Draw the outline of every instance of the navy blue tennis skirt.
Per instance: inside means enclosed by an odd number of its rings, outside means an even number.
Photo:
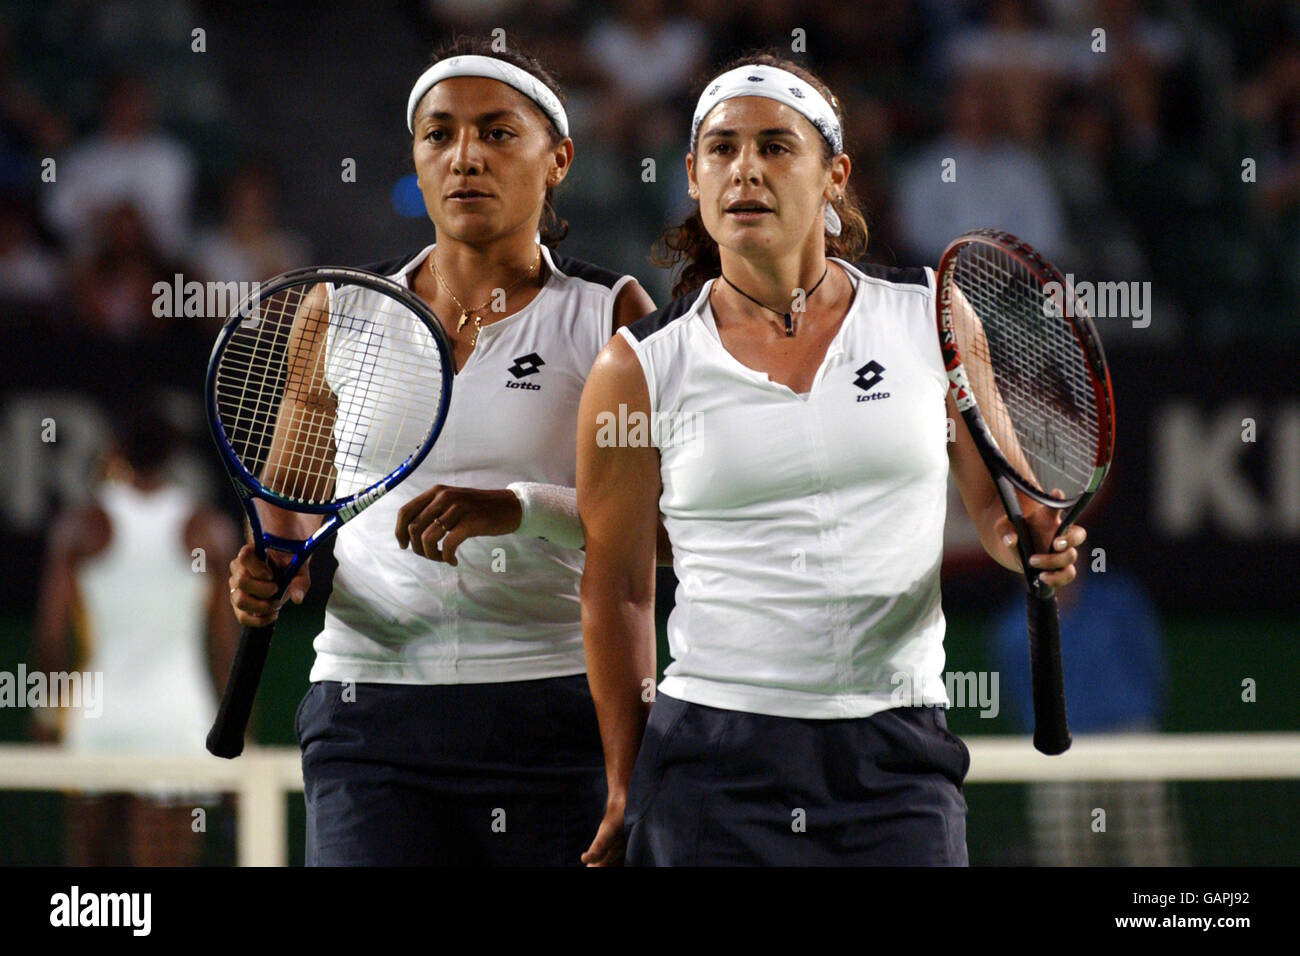
[[[904,707],[857,719],[796,719],[720,709],[681,701],[660,693],[655,700],[630,784],[625,817],[628,865],[967,865],[966,806],[961,787],[971,761],[965,743],[948,731],[944,710],[937,707]]]
[[[585,675],[538,680],[466,685],[410,685],[357,683],[350,701],[341,682],[313,682],[299,706],[295,726],[302,749],[307,828],[307,865],[578,865],[603,818],[606,789],[602,750],[594,707]]]

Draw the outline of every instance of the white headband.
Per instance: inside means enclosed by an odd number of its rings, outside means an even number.
[[[833,153],[837,155],[844,152],[841,127],[830,104],[815,88],[797,76],[783,69],[764,65],[750,65],[737,68],[720,75],[706,89],[699,99],[693,118],[690,141],[693,149],[700,125],[712,108],[724,100],[742,96],[760,96],[770,98],[789,106],[807,118],[832,147]],[[828,201],[824,208],[825,230],[832,235],[839,235],[842,228],[841,219]]]
[[[409,96],[407,109],[408,129],[412,132],[416,107],[425,94],[436,84],[451,77],[466,76],[483,77],[499,81],[515,89],[536,103],[551,120],[562,136],[569,136],[567,115],[555,94],[541,81],[526,71],[508,62],[492,57],[477,55],[462,55],[439,61],[424,72],[415,83]]]
[[[770,98],[789,106],[807,118],[830,144],[835,154],[844,152],[840,125],[830,104],[813,86],[786,70],[764,65],[749,65],[734,69],[717,77],[701,95],[694,113],[691,131],[691,144],[694,145],[698,129],[709,111],[721,101],[742,96],[758,96]]]

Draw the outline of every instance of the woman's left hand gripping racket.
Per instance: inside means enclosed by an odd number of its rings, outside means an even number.
[[[223,327],[210,359],[206,381],[206,405],[211,431],[246,512],[257,554],[275,570],[278,602],[294,576],[323,541],[413,472],[426,456],[442,429],[451,397],[454,363],[446,333],[433,311],[408,288],[363,270],[324,267],[292,271],[268,281],[240,305]],[[207,748],[218,757],[239,756],[274,627],[244,627]]]
[[[1091,320],[1061,273],[1029,246],[1005,232],[978,229],[953,241],[943,253],[938,270],[936,306],[941,346],[954,401],[991,476],[1005,510],[1016,530],[1019,555],[1028,586],[1028,629],[1035,723],[1034,746],[1044,754],[1060,754],[1070,747],[1056,601],[1028,561],[1036,546],[1023,514],[1020,495],[1039,505],[1064,511],[1057,534],[1063,534],[1099,488],[1111,462],[1114,439],[1114,413],[1111,384],[1101,344]]]

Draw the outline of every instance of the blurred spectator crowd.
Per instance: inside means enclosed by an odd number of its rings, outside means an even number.
[[[252,281],[310,262],[308,242],[278,225],[277,173],[268,158],[238,152],[227,132],[229,95],[192,67],[191,25],[197,21],[191,3],[121,2],[104,4],[72,3],[0,7],[0,189],[0,299],[7,315],[55,315],[93,334],[127,340],[166,331],[181,318],[156,315],[154,284],[182,274],[185,280]],[[204,221],[194,215],[199,203],[217,213]]]
[[[577,151],[575,173],[556,198],[572,229],[565,251],[638,274],[661,303],[669,286],[645,258],[662,225],[688,211],[682,159],[694,97],[711,68],[753,47],[790,55],[824,76],[844,107],[855,185],[867,208],[873,260],[887,264],[934,264],[947,241],[968,228],[996,225],[1021,235],[1078,278],[1153,283],[1152,329],[1105,328],[1102,335],[1159,341],[1177,330],[1208,341],[1295,333],[1288,302],[1300,289],[1300,5],[1290,0],[1150,0],[877,0],[856,8],[824,0],[433,0],[387,3],[364,4],[370,27],[417,34],[424,48],[457,32],[486,34],[502,26],[551,67],[565,88]],[[253,280],[313,261],[313,249],[344,249],[359,263],[399,250],[347,249],[346,225],[322,228],[280,198],[285,178],[301,175],[292,131],[253,137],[238,106],[241,90],[218,69],[192,69],[190,26],[206,17],[238,15],[239,5],[211,9],[189,0],[119,0],[0,6],[0,314],[49,312],[108,336],[150,334],[169,319],[153,316],[151,286],[180,272],[200,280]],[[382,44],[353,43],[348,51],[356,77],[392,55]],[[306,61],[286,67],[287,84],[316,68]],[[645,159],[654,159],[655,188],[642,185]],[[56,182],[41,178],[49,158],[56,160]],[[374,126],[393,141],[391,115]]]

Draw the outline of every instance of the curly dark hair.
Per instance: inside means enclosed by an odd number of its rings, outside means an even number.
[[[494,49],[494,41],[479,37],[460,35],[439,45],[432,54],[429,66],[448,58],[464,55],[479,55],[491,57],[511,63],[540,80],[563,104],[565,96],[558,82],[547,68],[537,59],[529,54],[510,36],[506,37],[504,50]],[[545,193],[544,205],[539,227],[542,242],[551,247],[558,245],[569,233],[569,224],[556,211],[553,204],[555,187],[548,186]],[[558,145],[565,137],[540,107],[530,103],[546,123],[551,139],[551,145]]]
[[[656,242],[651,261],[658,266],[674,268],[678,271],[670,294],[677,297],[699,289],[706,281],[721,275],[720,256],[717,244],[706,230],[698,206],[683,222],[666,227]],[[868,242],[868,230],[864,214],[851,184],[847,184],[842,196],[833,206],[843,224],[839,236],[826,236],[827,254],[852,262],[864,258]],[[842,129],[846,129],[843,112],[838,100],[822,80],[802,65],[773,53],[765,51],[744,54],[721,66],[696,88],[697,97],[703,90],[705,85],[718,75],[741,66],[764,65],[785,70],[799,77],[820,91],[834,110]],[[823,138],[823,161],[828,166],[833,155],[832,147]],[[691,142],[691,151],[695,150],[699,143]]]

